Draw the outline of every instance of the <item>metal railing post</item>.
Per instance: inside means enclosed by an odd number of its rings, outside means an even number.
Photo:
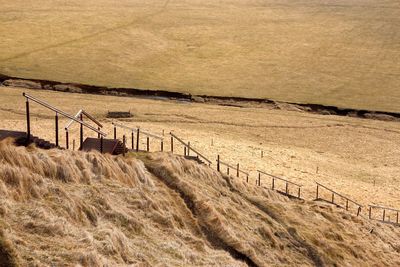
[[[66,149],[69,149],[69,133],[68,129],[64,130],[66,131]]]
[[[55,143],[57,147],[59,146],[59,142],[58,129],[58,114],[56,111],[55,120]]]
[[[27,97],[26,100],[26,111],[27,127],[27,131],[26,144],[27,146],[30,142],[30,137],[31,133],[30,126],[30,116],[29,101]]]
[[[80,124],[80,149],[82,149],[83,143],[83,124]],[[84,115],[80,114],[80,120],[83,121],[83,116]]]

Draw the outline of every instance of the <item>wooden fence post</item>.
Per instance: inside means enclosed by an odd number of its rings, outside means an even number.
[[[346,210],[348,210],[348,199],[346,199]]]
[[[187,156],[190,156],[190,142],[188,142],[187,152]]]
[[[275,178],[272,178],[272,190],[274,190],[275,184]]]
[[[162,139],[161,141],[161,145],[160,143],[161,148],[161,152],[163,152],[164,143]]]
[[[298,190],[298,197],[300,200],[301,196],[301,187],[299,187]]]
[[[103,136],[101,136],[100,141],[100,151],[102,155],[103,152]]]
[[[261,186],[261,175],[259,172],[258,177],[258,186]]]
[[[318,190],[319,192],[319,187],[317,183],[316,196],[316,200],[320,199],[319,198],[319,193]]]
[[[136,139],[137,137],[136,148],[137,153],[139,151],[139,147],[140,139],[139,140],[140,136],[140,130],[138,127],[137,132],[137,134]]]
[[[127,136],[123,135],[123,156],[125,157],[126,142],[126,137]]]
[[[227,167],[227,175],[229,175],[230,169],[231,168]]]
[[[383,217],[382,221],[385,222],[385,218],[386,216],[385,215],[386,211],[387,210],[383,209]]]
[[[131,149],[134,150],[134,132],[132,129],[131,136]]]
[[[369,219],[371,219],[372,207],[370,205],[369,210]]]
[[[248,184],[249,180],[249,175],[247,175],[246,177],[246,181]]]
[[[118,139],[117,138],[117,130],[115,124],[114,126],[114,140]]]
[[[217,171],[220,172],[220,155],[217,155]]]
[[[98,127],[98,132],[99,130],[98,134],[98,138],[100,138],[100,127]]]
[[[357,215],[358,217],[361,211],[361,207],[359,207],[357,213]]]
[[[334,203],[334,193],[332,193],[332,201],[331,201],[333,205]]]
[[[288,188],[288,182],[286,182],[286,187],[285,191],[288,196],[289,191]]]
[[[184,146],[184,155],[186,158],[186,150],[187,152],[186,146]]]
[[[146,141],[147,139],[147,151],[148,153],[150,148],[149,145],[149,138],[148,135]]]
[[[239,177],[239,163],[237,163],[237,177]]]
[[[171,153],[173,153],[174,149],[173,137],[171,135]]]

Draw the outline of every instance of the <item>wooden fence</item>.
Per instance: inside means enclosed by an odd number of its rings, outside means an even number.
[[[233,166],[220,160],[220,155],[218,155],[217,158],[217,171],[221,172],[221,165],[228,167],[227,168],[227,175],[230,175],[230,169],[233,169],[231,170],[236,171],[236,177],[240,177],[240,174],[244,174],[246,177],[246,181],[248,184],[249,180],[249,173],[244,171],[240,169],[240,164],[238,163],[237,162],[236,166]]]
[[[150,138],[156,139],[160,141],[160,151],[163,152],[164,150],[164,138],[159,136],[142,130],[138,127],[129,127],[116,122],[112,122],[114,133],[114,139],[117,139],[117,128],[119,128],[127,130],[131,132],[131,150],[136,150],[136,152],[140,152],[140,136],[142,135],[146,136],[146,150],[144,151],[150,152]],[[135,145],[135,133],[136,135],[136,148]],[[127,140],[124,141],[127,142]]]
[[[358,217],[360,213],[363,206],[360,204],[337,192],[317,182],[316,181],[317,186],[316,193],[316,200],[324,200],[329,202],[338,206],[341,206],[336,202],[335,204],[335,195],[338,196],[346,201],[345,209],[348,210],[349,210],[349,203],[350,203],[354,204],[357,208],[357,215]],[[330,200],[325,200],[327,199],[320,198],[319,192],[319,188],[323,188],[331,193],[332,195]]]
[[[262,174],[268,176],[272,179],[271,188],[272,190],[276,190],[277,192],[282,193],[288,196],[294,197],[300,199],[301,199],[301,189],[302,185],[297,184],[286,179],[270,174],[260,170],[257,170],[258,174],[258,186],[261,186],[261,176]],[[276,184],[275,182],[276,180],[284,182],[285,186],[285,191],[281,191],[277,189],[274,188],[276,188]],[[296,188],[296,194],[291,194],[290,190],[289,189],[289,185]]]
[[[369,207],[369,219],[372,219],[372,211],[373,209],[377,209],[382,211],[382,219],[378,219],[382,221],[382,222],[393,223],[399,224],[399,216],[400,210],[392,208],[385,207],[377,205],[368,205]],[[393,222],[388,214],[389,213],[396,214],[396,218]],[[388,219],[387,221],[386,219],[388,216]]]
[[[186,143],[180,138],[174,134],[175,133],[170,132],[171,140],[171,152],[174,153],[174,140],[176,140],[181,144],[184,146],[184,156],[186,157],[190,157],[190,152],[192,152],[197,156],[195,157],[199,158],[210,166],[212,163],[211,161],[199,152],[193,148],[190,144],[190,142]]]

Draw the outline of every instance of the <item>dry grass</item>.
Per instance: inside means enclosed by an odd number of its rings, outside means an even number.
[[[244,266],[248,265],[267,266],[332,266],[399,265],[400,233],[398,228],[351,216],[326,204],[291,201],[276,193],[257,187],[247,186],[241,181],[224,176],[209,168],[168,154],[150,154],[141,161],[132,157],[125,158],[89,153],[54,150],[44,151],[33,148],[14,147],[7,142],[0,142],[0,173],[1,206],[0,222],[7,233],[7,241],[15,250],[23,266],[49,266],[53,265],[108,266],[126,265],[151,266]]]
[[[55,1],[51,0],[29,1],[20,0],[10,1],[1,0],[0,9],[0,29],[3,37],[0,41],[0,73],[24,77],[113,86],[161,89],[199,94],[268,98],[287,101],[319,103],[347,107],[393,111],[399,111],[400,96],[398,89],[400,85],[398,77],[400,73],[399,54],[400,33],[399,28],[400,6],[398,1],[358,0],[325,1],[321,0],[304,1],[208,0],[171,1],[167,0],[122,0],[117,2],[108,0],[84,1]]]
[[[44,99],[64,109],[72,114],[82,108],[93,114],[105,124],[107,132],[112,136],[111,120],[105,118],[107,110],[131,110],[136,117],[122,121],[127,125],[140,126],[160,135],[164,128],[166,133],[172,130],[185,139],[191,141],[193,146],[214,161],[217,154],[221,154],[222,160],[235,164],[239,162],[244,170],[250,171],[250,183],[254,185],[257,174],[254,170],[259,169],[278,175],[283,175],[291,180],[304,185],[304,197],[312,200],[315,196],[315,186],[314,181],[318,181],[349,196],[364,205],[372,203],[399,208],[399,197],[397,189],[400,185],[398,174],[400,163],[397,155],[400,148],[400,128],[398,123],[329,116],[314,115],[305,113],[266,109],[261,106],[241,108],[169,101],[160,101],[119,97],[85,95],[29,90],[24,91]],[[15,88],[0,88],[0,128],[25,130],[24,100],[21,95],[24,90]],[[54,141],[54,116],[36,105],[32,105],[32,133]],[[75,126],[69,140],[75,139],[77,144],[79,139],[78,127]],[[159,149],[159,143],[151,141],[152,151]],[[270,180],[262,176],[262,185],[269,186]],[[175,152],[183,154],[183,148],[176,144]],[[60,142],[63,146],[66,138],[61,130]],[[169,149],[169,139],[166,137],[165,149]],[[260,149],[264,150],[264,158],[260,157]],[[85,136],[95,136],[86,131]],[[67,122],[60,122],[60,128]],[[122,139],[122,131],[117,133]],[[141,146],[145,147],[144,137]],[[279,188],[284,189],[283,185],[278,184]],[[129,138],[130,133],[125,132]]]

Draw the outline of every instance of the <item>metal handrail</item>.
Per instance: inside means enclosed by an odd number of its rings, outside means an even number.
[[[275,179],[281,180],[290,184],[294,185],[298,187],[302,187],[302,185],[300,185],[285,179],[271,174],[265,172],[260,170],[257,170],[257,172],[258,172],[265,175],[269,176]]]
[[[320,186],[333,193],[349,201],[349,202],[353,202],[351,203],[355,204],[360,207],[364,207],[362,205],[356,202],[341,194],[336,192],[333,190],[317,182],[314,182],[319,186]]]
[[[77,118],[82,114],[84,115],[96,124],[101,128],[104,126],[92,116],[85,111],[81,109],[82,110],[79,110],[77,114],[73,117]],[[71,120],[66,124],[65,129],[65,130],[69,130],[67,129],[73,124],[74,120]]]
[[[163,137],[157,136],[157,135],[146,132],[140,129],[140,127],[134,128],[136,127],[130,127],[114,122],[112,122],[112,125],[117,126],[117,127],[132,131],[137,131],[139,129],[141,134],[161,140],[163,140]]]
[[[59,109],[58,109],[51,105],[46,102],[36,98],[25,93],[23,93],[23,96],[30,100],[31,100],[49,109],[70,119],[79,123],[101,135],[104,137],[108,135],[107,134],[82,121],[67,113]]]
[[[171,132],[170,131],[170,135],[177,140],[186,147],[187,147],[201,158],[205,160],[206,161],[207,161],[211,166],[212,162],[200,153],[187,144],[182,140],[174,134]]]
[[[218,162],[222,165],[229,167],[229,168],[237,170],[237,166],[233,166],[227,163],[221,161],[221,160]],[[239,169],[239,172],[244,174],[248,176],[249,176],[249,173],[246,172]]]
[[[400,212],[400,209],[396,209],[387,207],[384,207],[382,206],[369,204],[368,206],[373,208],[377,208],[382,209],[389,210],[397,212]]]

